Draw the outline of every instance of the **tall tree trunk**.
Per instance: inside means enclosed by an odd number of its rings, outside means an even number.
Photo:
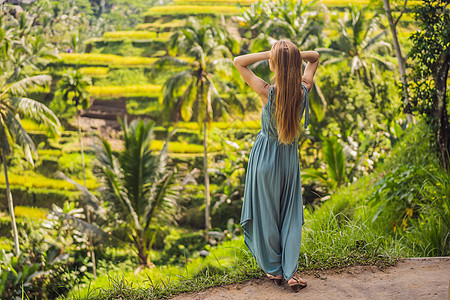
[[[205,197],[205,228],[207,236],[211,228],[210,207],[210,187],[208,171],[208,161],[207,144],[208,146],[207,137],[207,124],[209,121],[209,107],[211,94],[209,88],[206,95],[206,102],[204,98],[205,96],[204,90],[206,86],[203,79],[200,86],[200,94],[203,99],[202,103],[206,106],[204,107],[205,111],[205,116],[203,122],[203,136],[204,158],[204,175]]]
[[[85,188],[87,186],[86,183],[85,163],[84,154],[84,149],[83,145],[81,127],[80,118],[80,114],[79,110],[77,110],[78,120],[78,131],[79,135],[80,147],[82,163],[82,168],[84,184]]]
[[[437,127],[436,135],[441,155],[441,160],[444,168],[448,173],[450,170],[449,160],[450,150],[450,127],[447,112],[447,96],[446,91],[450,60],[450,55],[444,51],[433,66],[433,77],[435,85],[435,98],[433,102],[433,113]]]
[[[77,108],[78,122],[78,131],[79,135],[80,147],[82,163],[82,168],[84,184],[84,187],[87,188],[86,177],[85,165],[84,150],[82,138],[81,124],[80,113],[78,109]],[[93,246],[91,237],[89,237],[90,248],[90,252],[91,258],[93,265],[93,273],[95,279],[97,277],[96,270],[96,263],[95,254]],[[86,205],[85,209],[87,220],[89,224],[91,223],[90,218],[90,211],[88,207]]]
[[[403,57],[398,39],[398,35],[396,29],[396,25],[393,19],[389,0],[383,0],[384,7],[385,13],[388,19],[389,25],[391,30],[391,34],[393,39],[393,44],[397,59],[399,67],[400,74],[403,90],[404,102],[406,108],[410,100],[409,99],[407,85],[406,73],[405,60]],[[415,122],[414,116],[410,112],[406,112],[407,124],[414,124]],[[406,6],[406,1],[405,4]]]
[[[133,238],[134,243],[138,251],[138,257],[139,263],[141,267],[139,269],[146,267],[150,268],[154,266],[155,265],[151,263],[150,258],[147,251],[146,242],[144,235],[146,233],[143,233],[139,230],[137,230],[134,237]]]
[[[97,278],[96,267],[96,261],[94,247],[92,240],[92,236],[88,238],[91,258],[93,265],[93,274],[95,280]],[[91,224],[90,214],[91,213],[87,205],[85,208],[87,220],[88,223]]]
[[[8,206],[11,218],[12,229],[13,233],[13,237],[15,250],[15,254],[17,257],[20,255],[20,251],[18,238],[18,234],[16,222],[15,218],[13,200],[10,188],[9,180],[8,175],[7,161],[6,156],[4,152],[0,150],[1,152],[2,159],[3,163],[5,180],[7,196]]]
[[[207,143],[207,124],[205,121],[203,125],[203,132],[204,138],[203,136],[204,158],[204,174],[205,196],[205,228],[207,232],[209,232],[211,228],[210,215],[210,188],[208,170],[208,164]]]

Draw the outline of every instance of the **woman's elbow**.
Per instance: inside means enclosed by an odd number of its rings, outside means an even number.
[[[317,61],[319,61],[320,55],[320,53],[316,51],[315,50],[316,54]]]
[[[239,64],[239,56],[238,56],[234,58],[233,61],[234,66],[236,66],[236,68]]]

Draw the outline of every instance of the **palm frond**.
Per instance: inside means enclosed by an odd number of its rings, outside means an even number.
[[[52,136],[60,136],[61,126],[60,122],[57,117],[48,107],[41,103],[31,99],[22,97],[17,98],[11,98],[18,111],[26,117],[31,119],[36,122],[44,125],[44,126]]]
[[[117,242],[124,244],[126,243],[123,240],[112,235],[107,233],[100,228],[81,219],[66,213],[59,211],[52,210],[51,214],[69,221],[79,230],[84,233],[87,234],[94,243],[95,244],[103,243],[107,242],[107,244],[112,245],[117,244]]]
[[[47,75],[38,75],[34,76],[28,77],[13,83],[6,87],[0,95],[0,98],[3,98],[5,94],[9,93],[13,95],[22,95],[26,94],[28,88],[30,88],[36,86],[41,86],[46,83],[50,81],[51,81],[51,76]]]
[[[96,215],[104,219],[107,213],[100,200],[91,192],[84,186],[78,183],[66,175],[62,172],[57,172],[55,176],[73,184],[77,189],[78,190],[83,193],[83,198],[82,198],[86,203],[87,204],[92,207],[95,212]]]
[[[162,56],[154,63],[153,68],[153,72],[161,70],[163,67],[170,64],[172,66],[187,66],[189,63],[184,60],[177,57],[171,56]]]
[[[32,153],[37,157],[37,151],[35,145],[33,141],[26,131],[22,126],[20,120],[18,116],[13,114],[12,110],[5,110],[3,116],[4,122],[3,126],[7,128],[7,130],[16,143],[21,146],[24,150],[25,154],[25,159],[32,165],[34,165],[33,156],[32,158]]]
[[[377,55],[373,54],[371,55],[367,55],[366,57],[374,60],[381,64],[381,65],[387,69],[394,70],[396,65],[383,58]]]

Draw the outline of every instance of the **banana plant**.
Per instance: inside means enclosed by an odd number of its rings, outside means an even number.
[[[333,190],[340,186],[346,182],[348,178],[348,174],[346,172],[346,159],[343,151],[343,147],[335,136],[332,136],[325,139],[323,143],[322,151],[323,157],[327,167],[325,172],[324,170],[310,168],[302,170],[301,175],[302,179],[306,180],[308,179],[316,182],[325,187],[329,190]]]

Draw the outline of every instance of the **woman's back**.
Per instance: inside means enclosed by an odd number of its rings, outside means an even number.
[[[261,122],[262,132],[268,135],[272,138],[278,138],[278,134],[276,120],[274,116],[275,109],[276,103],[276,93],[272,85],[269,90],[269,94],[268,101],[264,106],[262,112]],[[309,97],[309,93],[306,85],[302,83],[303,94],[302,101],[301,110],[300,121],[302,118],[303,114],[305,115],[304,120],[304,128],[306,129],[309,124],[309,103],[308,99]]]

